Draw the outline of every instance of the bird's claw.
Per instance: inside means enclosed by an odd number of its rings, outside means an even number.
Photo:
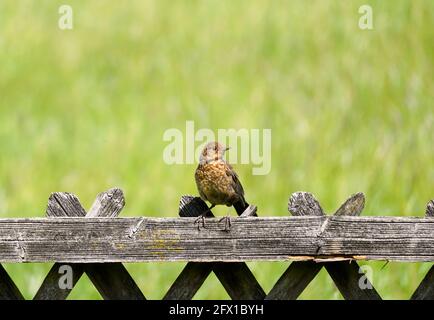
[[[230,231],[231,225],[231,220],[230,216],[226,216],[222,218],[218,221],[220,222],[224,221],[225,223],[224,222],[224,227],[223,231]]]
[[[205,218],[203,214],[201,214],[197,219],[196,218],[194,222],[195,226],[197,223],[197,228],[199,232],[200,230],[200,228],[202,224],[202,228],[206,229],[205,222]]]

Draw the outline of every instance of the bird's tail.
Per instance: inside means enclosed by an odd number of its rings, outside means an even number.
[[[233,203],[233,207],[234,207],[238,215],[241,215],[249,206],[249,205],[244,198],[245,197],[241,197],[239,200]]]

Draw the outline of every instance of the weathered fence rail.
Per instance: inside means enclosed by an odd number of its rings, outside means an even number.
[[[318,201],[309,193],[299,192],[292,195],[287,206],[293,217],[256,217],[256,207],[251,207],[232,221],[230,230],[225,230],[223,223],[209,212],[204,226],[198,228],[196,217],[207,210],[206,204],[198,198],[185,196],[181,199],[179,211],[181,218],[116,218],[126,203],[121,189],[112,189],[99,195],[89,211],[84,210],[76,196],[68,193],[53,193],[49,199],[46,218],[14,219],[0,219],[0,262],[55,262],[34,299],[66,299],[71,289],[59,289],[59,268],[67,262],[74,270],[74,285],[85,271],[105,299],[145,299],[142,293],[121,262],[183,261],[188,262],[164,298],[169,299],[191,299],[211,272],[215,273],[232,299],[296,299],[324,266],[343,295],[346,299],[381,299],[375,288],[364,290],[359,287],[360,270],[355,260],[378,260],[416,262],[434,262],[434,201],[428,203],[425,217],[358,217],[364,206],[364,196],[360,193],[352,196],[332,215],[325,215]],[[244,261],[266,261],[289,260],[293,261],[271,291],[266,294]],[[23,297],[0,264],[0,298],[19,299]],[[417,299],[434,299],[434,269],[432,267],[412,298]]]
[[[206,222],[206,228],[198,229],[194,222],[195,218],[171,218],[167,219],[155,218],[89,218],[5,219],[0,219],[0,260],[4,262],[144,262],[157,261],[194,261],[198,262],[227,261],[288,260],[321,260],[366,259],[397,261],[434,261],[434,218],[372,217],[306,217],[258,218],[243,218],[233,219],[230,231],[223,231],[223,224],[216,218],[209,218]]]

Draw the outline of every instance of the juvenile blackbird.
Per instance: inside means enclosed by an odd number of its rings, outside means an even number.
[[[240,216],[249,205],[244,198],[244,191],[236,173],[232,167],[223,159],[225,151],[230,149],[218,142],[211,142],[206,145],[201,154],[199,164],[195,173],[195,179],[200,196],[203,200],[211,203],[211,207],[199,217],[204,225],[204,215],[217,205],[233,206]],[[230,219],[228,215],[220,220],[225,219],[225,231],[230,227]]]

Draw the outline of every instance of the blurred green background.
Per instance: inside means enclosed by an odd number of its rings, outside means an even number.
[[[185,130],[185,120],[195,120],[195,128],[272,128],[272,170],[267,176],[252,176],[251,165],[236,165],[249,202],[257,204],[262,216],[287,215],[287,200],[292,191],[305,190],[315,193],[327,212],[332,212],[353,192],[364,191],[368,200],[363,215],[423,215],[427,201],[433,198],[434,82],[434,4],[433,0],[359,1],[156,1],[130,0],[123,4],[117,1],[1,0],[0,10],[0,217],[43,217],[50,192],[69,191],[77,194],[85,206],[90,206],[97,193],[114,186],[122,187],[126,195],[127,205],[121,216],[145,216],[175,217],[181,194],[197,194],[193,176],[196,165],[166,165],[163,161],[163,132],[171,127]],[[383,262],[367,262],[373,269],[373,284],[385,299],[408,298],[432,264],[390,263],[382,270]],[[147,298],[161,299],[185,263],[150,263],[126,265]],[[6,268],[27,299],[34,295],[51,265],[43,264],[4,264]],[[343,298],[323,270],[302,295],[301,299],[339,299]],[[285,262],[248,263],[264,289],[268,292],[289,263]],[[229,297],[212,274],[194,298],[217,299]],[[84,275],[69,297],[74,299],[101,298]],[[74,9],[74,30],[58,29],[59,6],[66,3]],[[374,30],[360,30],[358,7],[370,3],[374,16]],[[226,214],[227,208],[218,208],[217,214]]]

